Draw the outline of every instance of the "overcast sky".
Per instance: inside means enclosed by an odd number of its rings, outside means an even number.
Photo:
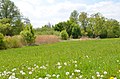
[[[85,11],[83,12],[88,12],[86,13],[91,14],[99,12],[103,14],[103,16],[108,17],[106,18],[111,18],[116,19],[120,21],[120,0],[12,0],[15,4],[20,10],[21,13],[25,16],[29,18],[34,28],[43,26],[44,25],[49,23],[49,21],[52,25],[53,24],[57,23],[61,21],[65,21],[69,19],[70,14],[73,10],[77,10],[79,13]]]

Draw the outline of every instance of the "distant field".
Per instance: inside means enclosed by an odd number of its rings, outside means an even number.
[[[44,79],[70,79],[108,79],[113,77],[119,79],[120,79],[120,39],[104,39],[102,40],[95,40],[77,41],[73,41],[61,42],[53,44],[45,44],[38,46],[29,47],[25,47],[21,48],[4,50],[0,51],[0,79]]]

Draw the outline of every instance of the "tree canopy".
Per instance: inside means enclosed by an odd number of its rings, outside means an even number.
[[[18,35],[23,29],[25,23],[22,22],[22,17],[23,17],[16,5],[14,4],[15,3],[9,0],[0,0],[0,25],[1,29],[0,27],[0,32],[4,34],[5,35],[9,35],[10,36],[14,35]],[[5,29],[9,29],[7,33],[6,33],[1,32],[6,30]]]

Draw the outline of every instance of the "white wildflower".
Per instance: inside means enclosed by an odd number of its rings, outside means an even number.
[[[67,72],[66,71],[66,75],[69,75],[71,73]]]
[[[31,70],[30,66],[29,68],[28,66],[28,70]]]
[[[25,71],[24,73],[22,69],[20,72],[22,75],[25,75]]]
[[[30,70],[29,74],[31,75],[32,73]]]
[[[73,60],[73,63],[77,63],[76,59],[74,62]]]
[[[86,54],[86,58],[89,58],[88,54],[87,56]]]
[[[50,79],[47,77],[43,78],[46,79]]]
[[[120,73],[120,70],[119,71]]]
[[[62,66],[58,66],[58,69],[61,69]]]
[[[12,73],[13,76],[15,76],[15,73]]]
[[[37,66],[35,63],[34,66]]]
[[[75,67],[77,67],[77,64],[75,64]]]
[[[116,61],[119,62],[119,60]]]
[[[7,74],[11,74],[13,72],[8,71]]]
[[[69,78],[72,79],[72,75],[70,75]]]
[[[39,68],[41,69],[47,69],[44,65]]]
[[[2,72],[5,74],[3,75],[7,75],[7,71]]]
[[[104,71],[104,75],[108,74],[106,73],[108,72]]]
[[[12,75],[7,79],[15,79],[16,77]]]
[[[97,72],[95,73],[98,75],[101,73]]]
[[[38,64],[36,67],[37,68],[39,68]]]
[[[64,65],[67,66],[67,64],[68,63],[64,62]]]
[[[52,76],[55,77],[57,75],[53,74]]]
[[[73,71],[79,73],[81,71],[76,69]]]
[[[55,77],[59,78],[61,76],[59,74]]]
[[[97,74],[97,77],[100,77],[100,74]]]
[[[46,74],[46,77],[51,77],[51,75],[50,74]]]
[[[14,68],[13,67],[12,72],[16,71],[16,68]]]
[[[82,78],[84,76],[80,75],[79,78]]]
[[[20,73],[23,73],[23,70],[21,70]]]
[[[57,64],[57,65],[61,65],[59,61]]]
[[[116,79],[117,79],[117,77],[113,78]]]
[[[92,78],[92,79],[96,79],[93,75]]]
[[[101,77],[104,77],[104,75],[101,75]]]
[[[71,74],[74,75],[74,73]]]

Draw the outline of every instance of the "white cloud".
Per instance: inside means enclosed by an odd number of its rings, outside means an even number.
[[[50,3],[46,3],[42,0],[18,0],[20,1],[16,0],[11,0],[15,2],[15,3],[18,7],[23,15],[28,17],[31,21],[31,23],[32,23],[34,27],[41,27],[43,25],[47,24],[49,22],[53,24],[57,23],[61,21],[67,21],[65,20],[69,19],[70,14],[73,10],[77,10],[80,12],[84,11],[89,13],[87,14],[90,14],[98,12],[102,13],[105,17],[120,20],[120,9],[119,11],[120,2],[116,3],[112,1],[104,1],[93,4],[77,3],[72,3],[72,2],[67,0],[63,2],[55,3],[55,0],[46,0]],[[52,3],[54,4],[51,4]]]
[[[119,5],[120,7],[120,2],[116,3],[111,1],[107,1],[103,2],[95,3],[96,4],[92,5],[89,6],[87,11],[90,13],[100,12],[101,13],[106,17],[108,18],[112,18],[115,19],[120,20],[120,18],[116,18],[119,17],[120,17],[119,12],[120,14]]]
[[[56,1],[54,0],[46,0],[50,3],[54,3]]]

